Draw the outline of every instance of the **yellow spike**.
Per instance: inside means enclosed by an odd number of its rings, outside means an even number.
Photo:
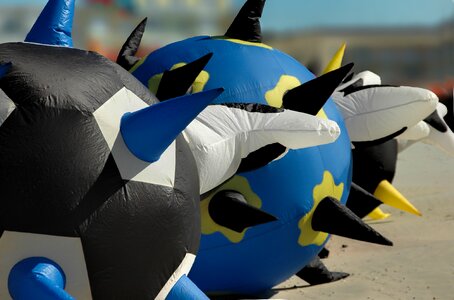
[[[384,203],[388,205],[407,212],[420,216],[422,215],[419,210],[412,205],[389,181],[383,179],[377,187],[374,193],[374,197],[375,196]]]
[[[328,73],[341,67],[346,45],[347,44],[343,43],[331,60],[326,67],[322,74]]]
[[[384,212],[378,207],[371,212],[366,216],[374,220],[383,220],[392,215]]]

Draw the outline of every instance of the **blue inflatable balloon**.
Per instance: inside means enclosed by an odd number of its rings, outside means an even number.
[[[328,234],[313,229],[311,225],[312,214],[321,200],[329,196],[346,203],[351,181],[351,158],[350,141],[341,117],[332,101],[328,100],[318,115],[336,121],[341,128],[342,134],[335,143],[302,150],[289,150],[280,158],[258,169],[237,175],[203,199],[201,203],[202,225],[202,239],[198,257],[190,275],[194,282],[206,292],[255,293],[268,289],[295,274],[316,256],[328,239]],[[169,45],[152,53],[136,64],[131,73],[152,90],[157,91],[163,72],[190,62],[211,52],[213,57],[192,87],[192,91],[196,92],[222,85],[226,91],[215,102],[220,103],[239,102],[263,104],[281,108],[285,92],[315,78],[307,69],[290,56],[264,44],[247,42],[231,38],[202,36],[189,39]],[[210,215],[209,208],[212,196],[222,190],[233,190],[242,193],[249,204],[277,217],[277,221],[253,227],[237,232],[216,223]],[[304,102],[312,99],[299,99]]]
[[[336,121],[339,125],[342,133],[335,143],[301,150],[282,149],[281,145],[276,144],[248,156],[243,161],[238,174],[214,190],[203,195],[201,203],[202,231],[201,247],[190,277],[202,290],[212,293],[254,294],[270,288],[302,270],[310,261],[314,260],[329,238],[328,232],[382,244],[392,244],[374,231],[372,239],[353,229],[357,225],[364,229],[365,225],[343,206],[348,199],[352,172],[351,145],[342,117],[329,97],[352,66],[347,66],[317,78],[302,65],[290,56],[261,42],[259,18],[265,1],[247,1],[224,37],[199,36],[191,38],[168,45],[139,60],[134,55],[143,30],[143,24],[138,26],[121,51],[118,61],[152,91],[159,95],[163,85],[162,80],[169,70],[176,70],[189,63],[212,52],[213,56],[188,92],[195,93],[217,86],[223,86],[225,91],[215,102],[219,104],[237,103],[256,104],[270,107],[292,109]],[[218,204],[228,202],[228,197],[275,217],[249,226],[226,221],[224,217],[229,214],[240,216],[240,211]]]

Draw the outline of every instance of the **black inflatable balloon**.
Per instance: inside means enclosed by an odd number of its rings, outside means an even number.
[[[157,100],[145,87],[119,66],[96,53],[73,49],[22,43],[0,44],[0,64],[11,63],[11,68],[0,81],[0,87],[15,106],[0,126],[0,189],[2,193],[0,203],[0,230],[81,238],[93,299],[154,299],[187,255],[197,252],[200,236],[199,185],[194,158],[181,134],[175,139],[173,156],[167,156],[173,163],[169,185],[161,184],[158,173],[167,171],[157,165],[149,175],[136,176],[152,165],[138,159],[132,155],[125,157],[115,152],[124,143],[120,133],[111,146],[100,124],[114,118],[117,107],[105,108],[109,105],[142,101],[144,106],[155,104]],[[167,130],[158,124],[150,130]]]

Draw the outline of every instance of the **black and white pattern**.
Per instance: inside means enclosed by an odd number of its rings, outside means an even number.
[[[134,109],[157,103],[156,98],[127,72],[100,55],[87,51],[25,43],[0,44],[0,63],[12,62],[11,71],[0,80],[0,87],[14,104],[1,105],[2,121],[0,128],[0,188],[2,192],[0,203],[0,232],[10,231],[81,239],[93,299],[154,299],[166,287],[166,292],[178,276],[188,271],[198,247],[200,236],[199,197],[199,185],[195,161],[187,144],[180,135],[162,157],[165,162],[138,163],[136,158],[126,155],[118,144],[122,137],[117,133],[118,117],[122,112],[119,102],[124,101]],[[105,124],[111,125],[111,129],[105,129]]]

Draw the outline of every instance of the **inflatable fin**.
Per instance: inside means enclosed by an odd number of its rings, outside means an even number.
[[[355,148],[361,148],[375,146],[380,145],[393,139],[405,132],[407,129],[407,127],[405,127],[389,135],[382,138],[370,141],[352,142]]]
[[[13,299],[38,299],[61,300],[76,300],[64,290],[65,284],[65,274],[59,265],[49,259],[42,257],[30,257],[18,262],[11,270],[8,279],[8,289],[10,294]]]
[[[242,159],[239,167],[236,173],[248,172],[262,167],[266,165],[274,160],[284,153],[287,149],[286,147],[278,143],[274,143],[263,147],[251,153],[245,158]]]
[[[439,116],[438,110],[436,110],[423,120],[425,121],[425,122],[437,130],[443,133],[447,132],[448,130],[448,128],[446,124],[440,115]]]
[[[0,64],[0,79],[6,75],[11,70],[12,64],[13,63],[10,62],[6,63]]]
[[[116,61],[120,66],[129,71],[141,58],[135,56],[139,48],[146,27],[147,21],[146,17],[133,31],[123,45],[119,53]]]
[[[331,197],[325,197],[318,205],[313,214],[311,223],[313,230],[324,232],[357,240],[384,245],[393,246],[392,242],[384,237],[363,221],[350,210],[335,199]]]
[[[373,195],[356,184],[352,182],[350,191],[346,205],[348,208],[360,218],[363,218],[371,212],[376,208],[383,203]]]
[[[341,67],[343,58],[344,56],[346,45],[347,44],[343,43],[326,67],[323,72],[322,74],[325,74],[332,71],[337,69]]]
[[[380,182],[375,191],[374,194],[379,200],[388,205],[401,210],[420,216],[422,216],[421,212],[415,207],[387,180],[384,180]]]
[[[283,106],[288,109],[313,115],[316,115],[338,86],[353,67],[353,62],[340,68],[323,75],[307,82],[287,92],[283,98]]]
[[[211,218],[218,224],[237,232],[241,232],[245,229],[249,227],[271,222],[277,220],[277,218],[263,211],[256,207],[249,205],[242,194],[238,192],[229,190],[222,190],[214,195],[211,200],[208,208]]]
[[[175,139],[193,120],[204,108],[224,91],[220,88],[172,99],[165,102],[155,104],[141,110],[123,115],[120,126],[120,130],[125,143],[130,151],[138,158],[148,162],[153,162],[159,160],[160,156]]]
[[[317,255],[303,269],[296,273],[296,277],[297,276],[311,285],[315,285],[337,281],[344,278],[348,277],[349,275],[348,273],[340,272],[330,272],[323,263]]]
[[[168,300],[210,300],[186,275],[183,275],[176,283],[171,290],[165,299]]]
[[[333,121],[294,111],[259,104],[245,103],[225,103],[221,105],[210,105],[201,112],[194,121],[184,131],[185,137],[189,143],[197,163],[199,174],[201,194],[212,190],[227,180],[236,173],[243,159],[247,158],[249,154],[273,144],[279,144],[286,148],[293,149],[300,149],[334,142],[340,134],[340,127]],[[265,159],[272,159],[281,157],[282,148],[278,146],[277,152],[267,153]],[[252,164],[246,167],[256,167]]]
[[[262,42],[261,28],[260,21],[265,3],[265,0],[247,0],[236,17],[231,25],[225,34],[226,37],[250,42],[255,42],[259,43]]]
[[[371,212],[366,216],[370,218],[373,220],[382,220],[386,219],[392,215],[384,212],[378,207]]]
[[[25,39],[26,42],[30,42],[42,44],[69,47],[73,47],[72,34],[72,26],[74,14],[75,0],[49,0],[45,7]]]
[[[172,70],[164,72],[157,91],[156,97],[161,101],[180,96],[186,94],[200,73],[205,67],[211,58],[213,54],[209,53],[195,61],[187,64],[179,68]]]

